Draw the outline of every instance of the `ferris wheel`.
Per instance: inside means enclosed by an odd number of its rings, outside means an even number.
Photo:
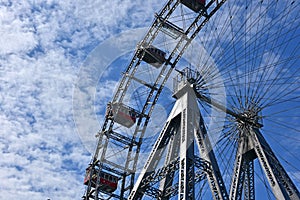
[[[144,37],[137,45],[111,99],[107,104],[102,128],[97,134],[97,145],[91,161],[87,167],[84,182],[86,189],[83,199],[264,199],[300,199],[299,191],[300,177],[299,143],[300,83],[300,31],[299,6],[295,1],[237,0],[213,0],[209,1],[195,0],[169,0],[155,16],[154,22]]]

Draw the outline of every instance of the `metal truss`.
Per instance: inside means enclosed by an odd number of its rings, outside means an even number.
[[[240,135],[236,157],[234,171],[230,189],[230,199],[238,200],[242,199],[243,195],[243,188],[244,190],[244,200],[255,200],[254,181],[254,168],[253,161],[257,158],[264,172],[269,183],[269,185],[276,199],[299,200],[300,196],[299,192],[294,184],[289,177],[287,173],[282,166],[263,136],[260,132],[258,128],[254,128],[250,126],[244,126],[244,128]]]
[[[175,96],[177,100],[162,131],[159,136],[133,189],[128,199],[141,199],[145,194],[160,199],[168,199],[177,193],[179,199],[195,199],[195,183],[202,180],[206,177],[212,192],[214,199],[228,199],[226,189],[208,137],[205,128],[204,123],[199,111],[194,90],[189,81],[178,85],[182,86],[176,91]],[[169,164],[159,170],[155,171],[159,162],[163,159],[164,151],[168,151],[164,158],[165,162]],[[194,147],[194,143],[198,143],[198,149],[201,157],[195,156]],[[160,181],[160,188],[154,188],[153,186]],[[175,179],[174,171],[178,171],[179,176]],[[169,162],[170,159],[174,160]]]

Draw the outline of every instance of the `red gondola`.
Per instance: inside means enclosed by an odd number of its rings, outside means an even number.
[[[132,127],[135,123],[138,115],[137,113],[134,109],[124,105],[125,104],[119,103],[113,103],[112,106],[112,110],[114,121],[128,128]]]
[[[117,177],[106,172],[101,171],[100,174],[100,182],[99,189],[110,193],[114,192],[117,188],[118,181],[118,177]],[[92,178],[91,183],[91,187],[96,187],[97,176],[98,170],[94,168],[92,176],[91,175],[92,167],[91,166],[86,169],[86,173],[84,181],[85,186],[86,185],[90,184],[89,183],[90,178]]]

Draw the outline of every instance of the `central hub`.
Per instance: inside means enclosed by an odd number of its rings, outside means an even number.
[[[242,113],[237,115],[236,118],[236,119],[238,123],[241,128],[245,126],[254,126],[258,128],[261,128],[263,126],[261,120],[262,122],[262,116],[259,116],[257,110],[259,109],[249,109],[251,110],[247,110]]]

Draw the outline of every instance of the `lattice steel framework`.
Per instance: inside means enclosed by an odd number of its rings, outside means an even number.
[[[151,153],[136,183],[134,188],[129,197],[129,199],[140,199],[150,191],[150,195],[160,199],[168,199],[171,194],[165,191],[172,191],[172,184],[174,182],[174,170],[179,169],[178,186],[176,192],[178,193],[179,199],[195,199],[195,195],[194,186],[196,181],[199,181],[206,177],[210,186],[212,192],[215,199],[228,199],[228,196],[211,144],[205,128],[203,119],[198,108],[196,95],[192,86],[188,81],[184,84],[179,84],[183,88],[178,88],[175,94],[174,94],[177,100],[161,133],[157,140]],[[178,166],[171,171],[172,173],[165,173],[165,179],[160,185],[160,190],[151,190],[149,186],[155,182],[152,181],[156,174],[155,170],[159,162],[162,158],[162,154],[169,144],[168,152],[166,156],[165,165],[168,166],[170,162],[178,161]],[[195,142],[197,145],[200,153],[199,157],[195,156],[194,149]],[[201,174],[195,175],[195,170],[200,170]],[[199,180],[198,176],[202,177]]]

